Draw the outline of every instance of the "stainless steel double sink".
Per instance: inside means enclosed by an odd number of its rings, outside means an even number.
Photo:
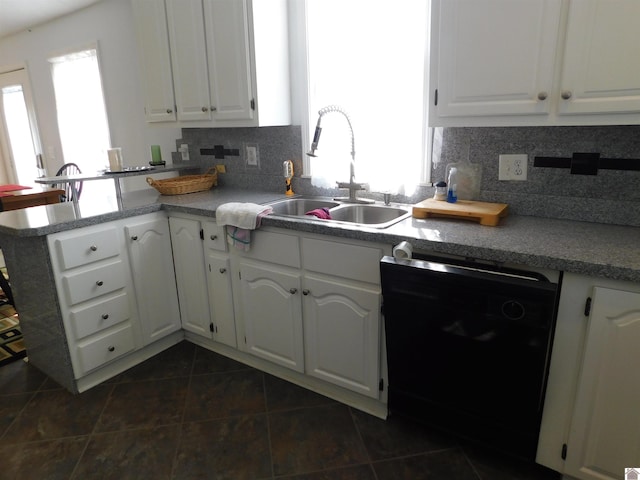
[[[411,206],[372,204],[355,204],[319,197],[295,197],[269,203],[275,215],[305,217],[313,220],[318,218],[305,214],[318,208],[328,208],[331,220],[319,220],[330,222],[338,222],[381,229],[386,228],[410,216],[411,212]]]

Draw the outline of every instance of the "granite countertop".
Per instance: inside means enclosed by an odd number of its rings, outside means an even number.
[[[475,222],[443,218],[423,219],[408,218],[386,229],[363,228],[308,218],[268,216],[263,219],[262,225],[394,245],[404,240],[409,241],[416,250],[571,272],[592,276],[640,282],[640,228],[534,217],[513,215],[502,219],[498,227],[482,226]],[[215,218],[215,209],[224,202],[241,202],[264,203],[286,198],[284,194],[223,188],[217,188],[210,191],[176,196],[161,196],[153,188],[124,194],[123,205],[119,208],[115,201],[92,205],[81,202],[76,208],[70,203],[49,205],[0,213],[0,236],[28,237],[39,236],[163,210]]]

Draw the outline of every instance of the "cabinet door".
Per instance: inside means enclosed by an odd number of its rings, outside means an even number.
[[[207,51],[210,80],[210,89],[215,120],[252,120],[255,112],[252,108],[251,71],[250,67],[251,61],[249,42],[249,23],[248,0],[204,0],[204,11],[207,36]]]
[[[595,287],[584,355],[568,446],[565,474],[582,479],[621,479],[626,468],[640,465],[640,418],[637,413],[640,402],[640,375],[637,367],[640,363],[640,294],[617,290]]]
[[[207,65],[202,1],[166,0],[170,47],[177,113],[178,120],[182,121],[201,120],[211,120],[210,108],[209,79]]]
[[[128,243],[131,264],[137,303],[140,316],[145,344],[148,344],[181,328],[175,277],[174,271],[169,228],[166,217],[162,216],[130,224],[125,226],[125,237]]]
[[[432,3],[432,32],[431,89],[437,89],[437,106],[430,108],[432,124],[438,124],[437,117],[462,116],[548,114],[550,109],[548,97],[551,93],[560,15],[560,0],[440,0]]]
[[[304,280],[304,305],[305,362],[307,374],[374,398],[378,398],[380,335],[380,290],[307,276]]]
[[[299,372],[304,372],[302,319],[301,282],[299,274],[278,269],[275,266],[240,262],[240,290],[247,349],[250,353]]]
[[[145,98],[145,115],[148,122],[176,121],[172,71],[165,6],[164,1],[133,0],[132,4],[138,44],[138,56],[140,64]]]
[[[213,336],[214,340],[225,344],[235,348],[237,344],[236,340],[235,319],[233,301],[230,262],[228,256],[209,250],[208,255],[208,276],[209,306],[213,327]]]
[[[559,113],[563,114],[596,113],[640,112],[640,29],[637,22],[640,17],[640,3],[636,0],[621,0],[614,2],[606,0],[582,0],[569,3],[569,8],[566,43],[561,82],[562,99],[559,105]]]
[[[178,289],[178,295],[183,329],[206,337],[211,338],[207,283],[204,255],[200,230],[200,221],[189,219],[170,217],[171,238]]]

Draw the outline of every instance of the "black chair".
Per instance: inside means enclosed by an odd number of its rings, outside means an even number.
[[[68,201],[79,200],[82,190],[83,182],[79,180],[78,181],[68,182],[53,185],[56,188],[64,189],[65,194],[61,196],[61,201]],[[67,163],[60,168],[56,174],[56,176],[64,176],[78,174],[82,173],[79,167],[74,163]],[[77,195],[77,198],[73,198],[74,189]]]

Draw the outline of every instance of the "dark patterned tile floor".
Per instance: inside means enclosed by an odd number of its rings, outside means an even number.
[[[537,465],[529,465],[463,444],[445,435],[397,418],[379,419],[189,343],[185,342],[80,395],[71,395],[27,363],[19,361],[0,368],[0,479],[5,480],[165,479],[170,480],[210,479],[249,480],[272,479],[307,480],[553,480],[560,475]]]

